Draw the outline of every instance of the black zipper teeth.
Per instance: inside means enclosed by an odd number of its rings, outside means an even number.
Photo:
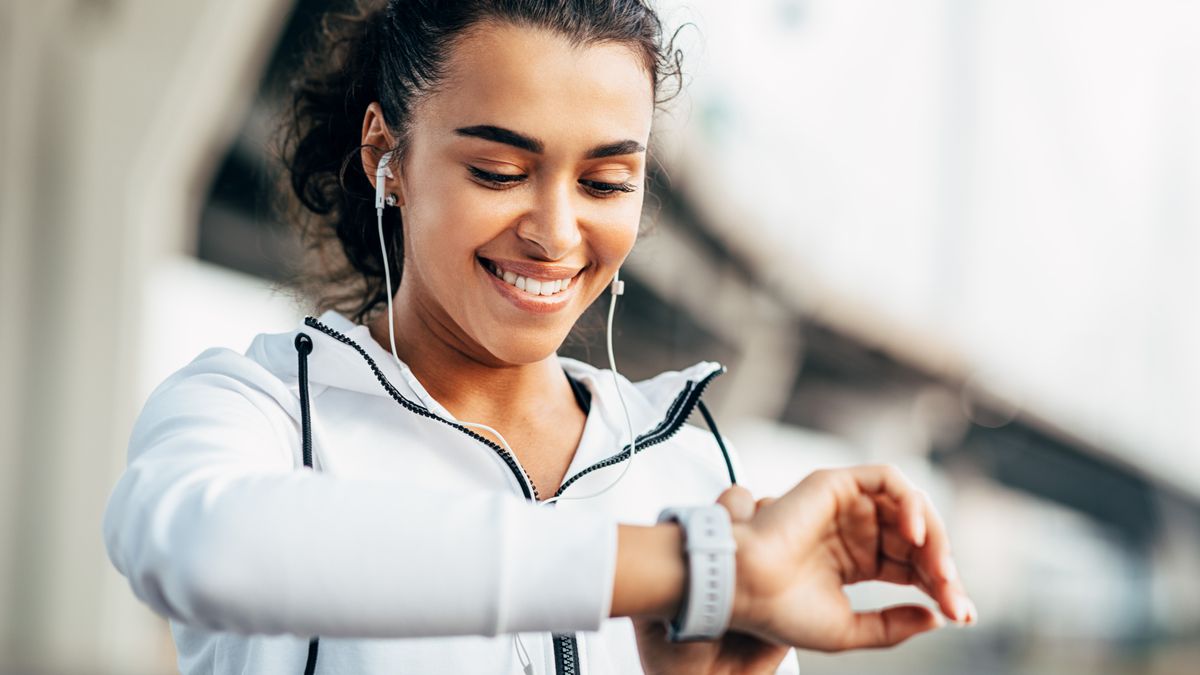
[[[524,470],[502,446],[466,427],[446,419],[407,399],[388,381],[372,358],[356,342],[312,317],[306,317],[304,323],[353,348],[365,359],[380,383],[392,398],[403,407],[419,415],[440,421],[460,431],[492,448],[505,462],[517,478],[526,499],[541,501],[537,489]]]
[[[563,675],[579,675],[577,643],[575,635],[570,633],[562,634],[555,633],[553,637],[556,673]]]
[[[698,382],[690,381],[672,403],[666,416],[660,424],[636,439],[637,451],[640,452],[646,448],[668,440],[676,434],[690,415],[701,395],[711,381],[724,372],[724,367],[710,373]],[[572,484],[580,478],[596,470],[616,464],[630,455],[630,445],[626,445],[621,452],[598,462],[580,471],[563,482],[554,496],[560,496]]]

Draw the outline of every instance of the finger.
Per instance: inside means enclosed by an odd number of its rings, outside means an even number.
[[[905,495],[902,505],[902,529],[914,546],[920,547],[926,544],[928,526],[926,518],[926,506],[927,502],[924,493],[914,488]]]
[[[861,612],[854,614],[840,649],[880,648],[893,646],[915,635],[943,626],[945,621],[934,612],[924,606],[916,605],[903,605],[887,608],[879,611]]]
[[[936,601],[947,617],[973,624],[977,619],[977,611],[965,592],[957,575],[944,523],[927,494],[917,489],[894,467],[884,465],[855,467],[850,470],[862,490],[875,495],[881,522],[898,527],[904,539],[913,542],[922,538],[914,528],[924,524],[923,545],[917,546],[906,559],[911,561],[920,577],[925,583],[926,592]],[[887,558],[902,551],[892,537],[886,535],[889,528],[885,526],[884,548]]]
[[[912,562],[912,558],[916,549],[910,538],[902,534],[900,524],[902,520],[901,510],[890,497],[883,495],[875,495],[875,502],[881,528],[880,540],[882,553],[886,557],[901,563],[908,564]]]
[[[957,573],[951,555],[949,538],[943,521],[927,495],[920,493],[920,503],[918,507],[924,512],[924,519],[928,527],[928,533],[927,540],[918,552],[918,562],[925,571],[935,578],[950,581],[957,578]]]
[[[889,465],[861,465],[846,469],[863,491],[869,494],[888,496],[900,509],[900,527],[903,534],[917,546],[925,544],[926,526],[924,519],[923,495],[896,467]]]
[[[889,527],[885,525],[882,531],[881,537],[882,551],[885,557],[900,563],[907,564],[911,563],[915,548],[911,542],[906,539],[893,527]]]
[[[936,602],[936,597],[928,581],[924,579],[915,567],[909,564],[884,559],[880,565],[879,573],[874,580],[901,585],[906,585],[914,587],[920,590]]]
[[[879,525],[877,520],[875,503],[869,496],[860,494],[848,507],[839,509],[838,518],[838,528],[843,544],[850,556],[855,568],[850,581],[866,578],[872,578],[878,573]]]
[[[931,591],[930,595],[934,598],[950,618],[964,622],[972,622],[976,613],[973,604],[967,596],[958,575],[953,559],[949,540],[944,523],[926,494],[922,494],[923,508],[929,529],[926,543],[914,552],[912,560],[919,573],[926,581]]]
[[[777,501],[777,497],[765,497],[758,500],[756,504],[756,511],[765,508],[769,507]]]
[[[734,485],[724,491],[717,499],[717,503],[721,505],[728,511],[732,522],[742,522],[749,521],[754,515],[756,506],[755,501],[750,492],[745,488],[738,485]]]
[[[889,497],[885,495],[876,495],[875,498],[881,526],[881,538],[882,550],[887,557],[902,563],[911,563],[917,547],[913,544],[912,537],[902,534],[902,524],[903,518],[900,507]]]
[[[914,566],[890,560],[885,560],[881,563],[879,572],[875,579],[879,581],[896,584],[913,586],[919,589],[936,602],[939,596],[946,596],[948,591],[951,598],[964,597],[966,602],[965,612],[966,618],[964,622],[968,625],[975,625],[978,621],[978,613],[973,603],[967,598],[959,585],[954,585],[947,591],[936,593],[931,586],[931,582],[927,581]],[[939,606],[947,616],[953,618],[959,611],[954,608],[944,608],[939,601]],[[958,601],[951,599],[952,603]]]
[[[923,573],[932,581],[942,580],[953,580],[957,575],[953,563],[937,562],[939,557],[930,557],[930,552],[941,547],[948,549],[949,545],[944,526],[935,509],[931,506],[927,495],[923,496],[927,510],[925,520],[932,534],[927,534],[925,546],[916,547],[899,532],[902,519],[901,508],[887,495],[877,495],[876,499],[880,522],[884,524],[883,532],[885,553],[890,557],[901,562],[914,562],[918,553],[922,556]],[[924,564],[930,560],[936,561],[933,565]]]
[[[946,616],[956,621],[968,624],[972,624],[977,621],[978,615],[974,604],[967,595],[960,580],[949,581],[932,578],[920,568],[914,566],[914,572],[921,580],[920,587],[932,598],[936,601]]]
[[[924,581],[917,573],[913,565],[886,559],[881,562],[876,580],[895,584],[915,586],[924,590],[926,585]]]

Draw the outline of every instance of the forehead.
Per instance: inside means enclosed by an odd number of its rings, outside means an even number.
[[[590,146],[599,141],[629,138],[645,142],[649,135],[654,106],[651,79],[643,61],[632,45],[606,42],[575,46],[562,36],[547,30],[487,22],[476,26],[460,39],[447,59],[445,78],[437,91],[424,102],[423,124],[446,130],[473,124],[492,124],[543,137],[550,153],[558,146]]]

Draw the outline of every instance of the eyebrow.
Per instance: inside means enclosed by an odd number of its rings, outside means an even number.
[[[462,136],[479,138],[508,145],[536,154],[543,154],[545,147],[544,143],[539,139],[508,129],[491,125],[477,125],[455,129],[455,133]],[[645,147],[635,141],[629,139],[592,147],[584,156],[588,159],[595,159],[636,153],[645,151]]]

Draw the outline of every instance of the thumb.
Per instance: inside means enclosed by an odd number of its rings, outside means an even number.
[[[747,522],[753,517],[755,510],[755,500],[749,491],[739,485],[734,485],[724,491],[717,499],[717,503],[723,506],[729,513],[732,522]]]
[[[945,620],[928,608],[921,605],[900,605],[876,611],[855,613],[851,619],[841,649],[852,649],[891,647],[913,636],[945,625]]]

